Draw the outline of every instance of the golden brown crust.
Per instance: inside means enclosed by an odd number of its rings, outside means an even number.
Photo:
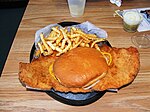
[[[108,66],[105,59],[99,51],[93,48],[82,47],[78,47],[78,48],[73,49],[70,51],[64,54],[58,58],[57,59],[54,64],[54,66],[53,68],[55,76],[59,79],[61,84],[67,87],[82,87],[92,80],[99,76],[105,72],[106,73],[108,69]]]
[[[47,89],[51,88],[52,83],[51,82],[51,78],[48,70],[51,63],[55,61],[56,57],[48,56],[47,57],[41,56],[41,57],[35,60],[30,63],[24,63],[20,62],[19,65],[19,80],[24,84],[32,87],[35,88]]]
[[[108,71],[107,75],[102,79],[101,78],[100,82],[92,89],[100,91],[113,88],[119,88],[123,86],[132,82],[135,78],[138,73],[140,66],[139,58],[139,54],[136,48],[132,47],[128,47],[130,48],[111,48],[113,49],[109,52],[112,54],[113,60],[112,64]]]

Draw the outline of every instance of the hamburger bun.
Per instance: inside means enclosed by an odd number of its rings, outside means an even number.
[[[82,47],[78,47],[78,48],[73,49],[66,53],[65,53],[55,60],[53,67],[53,71],[55,75],[56,79],[58,79],[59,83],[65,87],[78,88],[89,86],[105,76],[106,72],[107,74],[108,67],[107,63],[105,59],[101,53],[97,50],[93,48]]]

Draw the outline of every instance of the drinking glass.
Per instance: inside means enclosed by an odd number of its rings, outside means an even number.
[[[74,17],[79,17],[83,15],[84,13],[85,6],[86,0],[68,0],[68,4],[71,16]]]
[[[139,32],[137,33],[131,37],[131,40],[134,45],[139,48],[150,48],[150,31],[149,33],[147,32]]]
[[[136,11],[132,10],[128,11],[125,11],[123,14],[123,27],[125,31],[130,32],[136,32],[138,27],[142,20],[142,17],[140,13]]]

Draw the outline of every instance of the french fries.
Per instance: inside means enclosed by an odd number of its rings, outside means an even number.
[[[47,37],[43,35],[43,33],[40,34],[41,42],[37,42],[39,43],[37,44],[39,48],[40,53],[44,55],[44,56],[51,55],[59,56],[64,53],[68,51],[77,47],[93,47],[98,50],[100,51],[99,46],[98,48],[98,43],[102,41],[105,41],[105,39],[99,38],[94,34],[87,34],[85,33],[80,29],[73,27],[70,28],[70,31],[67,30],[67,28],[63,28],[59,29],[58,27],[53,27],[51,32],[50,33]],[[54,55],[54,51],[56,52]]]

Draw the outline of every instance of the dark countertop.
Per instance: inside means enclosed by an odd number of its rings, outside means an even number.
[[[20,23],[23,16],[25,10],[28,3],[28,0],[4,0],[0,1],[0,77],[3,70],[3,66],[4,68],[5,62],[6,60],[10,49],[15,36]]]

